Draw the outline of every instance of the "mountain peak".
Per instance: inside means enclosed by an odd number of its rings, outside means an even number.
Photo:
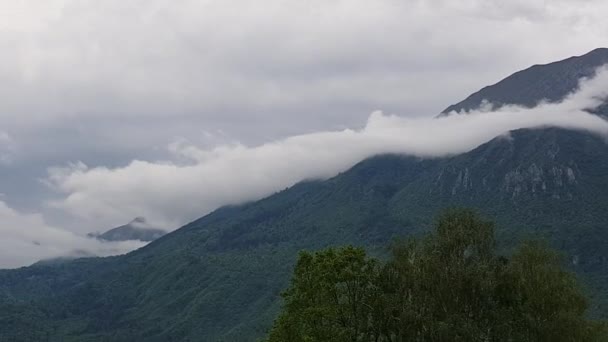
[[[485,87],[464,100],[445,109],[439,116],[448,115],[453,112],[460,113],[478,109],[485,103],[491,103],[493,109],[506,105],[517,105],[530,108],[536,106],[540,101],[557,102],[563,100],[565,96],[577,89],[580,79],[593,76],[597,68],[608,63],[608,48],[598,48],[580,56],[575,56],[559,61],[547,64],[538,64],[513,74],[493,85]]]
[[[147,224],[147,221],[145,217],[140,217],[142,216],[138,217],[137,217],[130,222],[129,224]]]
[[[137,217],[127,224],[107,231],[101,234],[89,234],[89,236],[108,241],[119,241],[138,240],[147,242],[155,240],[165,235],[167,232],[164,230],[156,228],[150,225],[144,217]]]
[[[598,54],[599,55],[603,55],[608,54],[608,48],[600,47],[601,48],[597,48],[589,52],[587,55],[594,55]]]

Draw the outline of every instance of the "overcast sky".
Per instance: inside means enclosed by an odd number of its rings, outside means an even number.
[[[428,119],[473,92],[533,64],[545,63],[585,53],[606,43],[608,3],[601,0],[451,0],[358,0],[260,1],[232,0],[0,0],[0,233],[41,226],[80,235],[117,226],[137,216],[154,216],[155,221],[172,229],[223,204],[259,197],[304,177],[328,176],[379,150],[375,141],[325,169],[306,170],[281,178],[266,169],[249,169],[261,161],[270,166],[278,158],[292,157],[294,165],[333,160],[325,157],[309,158],[296,136],[305,136],[305,145],[331,134],[354,135],[373,131],[374,123],[402,119],[371,113],[378,110],[404,118],[397,127],[426,127]],[[254,175],[231,187],[239,177],[226,172],[237,166]],[[469,144],[481,143],[486,138],[477,136]]]

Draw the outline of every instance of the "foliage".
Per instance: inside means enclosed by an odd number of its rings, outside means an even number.
[[[378,271],[377,262],[371,259],[366,259],[364,250],[360,248],[348,247],[337,251],[330,249],[312,254],[305,252],[301,253],[295,269],[291,288],[284,293],[287,311],[294,314],[281,316],[277,330],[277,334],[270,340],[297,341],[351,341],[364,334],[368,334],[368,324],[370,305],[374,300],[375,290],[374,286]],[[276,335],[281,336],[278,340]]]
[[[450,211],[439,218],[434,234],[421,241],[411,240],[394,246],[392,258],[383,265],[377,260],[367,257],[363,249],[351,247],[323,250],[313,254],[306,252],[300,254],[289,289],[282,294],[286,303],[269,336],[269,342],[360,341],[600,341],[608,339],[608,331],[603,323],[590,321],[584,316],[587,304],[572,274],[564,270],[556,253],[537,244],[522,244],[510,259],[496,254],[492,224],[481,220],[471,210]]]

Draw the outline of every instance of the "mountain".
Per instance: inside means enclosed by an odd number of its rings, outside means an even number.
[[[491,86],[487,86],[458,103],[447,107],[439,116],[444,116],[452,112],[465,112],[480,108],[484,102],[490,103],[493,109],[506,104],[518,105],[530,108],[536,106],[539,101],[558,102],[571,92],[577,88],[580,79],[593,76],[597,68],[608,63],[608,48],[598,48],[584,55],[572,57],[564,60],[544,65],[536,65],[512,75]],[[599,113],[608,116],[608,106],[601,106]]]
[[[100,234],[96,233],[91,233],[87,236],[102,240],[109,241],[120,241],[137,240],[147,242],[154,241],[168,233],[164,230],[151,227],[143,217],[137,217],[129,223],[125,225],[112,229]]]
[[[54,265],[36,265],[22,269],[0,271],[0,328],[0,340],[123,341],[253,341],[265,335],[280,306],[279,293],[286,288],[298,251],[348,244],[363,246],[374,255],[384,256],[386,245],[392,238],[423,234],[430,228],[436,214],[447,206],[471,206],[497,222],[497,236],[502,250],[507,253],[516,242],[529,238],[543,238],[563,252],[570,266],[587,285],[594,315],[608,318],[608,210],[608,146],[602,138],[586,133],[550,128],[512,131],[509,138],[499,137],[464,154],[447,158],[427,159],[389,155],[373,157],[328,180],[303,182],[259,201],[220,209],[154,241],[143,248],[123,256],[104,258],[87,258]],[[580,72],[590,66],[583,63],[578,66]],[[523,72],[523,79],[536,80]],[[571,64],[571,59],[554,64]]]

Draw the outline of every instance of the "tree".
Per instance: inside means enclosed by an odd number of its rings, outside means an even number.
[[[369,332],[370,303],[374,292],[373,288],[379,265],[375,260],[366,258],[363,248],[346,247],[338,250],[330,249],[313,254],[306,252],[301,253],[295,269],[291,287],[283,295],[285,299],[285,313],[279,317],[271,335],[270,341],[359,341],[361,336],[366,336]]]
[[[383,264],[377,260],[367,257],[364,250],[352,247],[326,250],[314,253],[302,252],[296,266],[290,288],[283,294],[285,305],[270,334],[269,341],[376,341],[608,341],[605,324],[587,319],[585,315],[587,304],[572,274],[564,270],[556,253],[538,244],[523,244],[509,259],[496,253],[492,222],[483,221],[471,210],[452,210],[441,215],[432,234],[421,240],[412,239],[395,244],[392,249],[392,258]]]

